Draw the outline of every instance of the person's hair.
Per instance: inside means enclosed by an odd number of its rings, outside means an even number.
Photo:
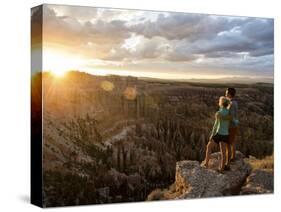
[[[229,104],[230,103],[229,99],[224,96],[221,96],[219,99],[219,106],[221,107],[225,107],[226,108]]]
[[[228,94],[232,96],[233,97],[234,97],[236,93],[236,89],[234,88],[227,88]]]

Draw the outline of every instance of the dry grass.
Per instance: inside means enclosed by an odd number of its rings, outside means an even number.
[[[253,170],[260,169],[269,169],[273,170],[274,168],[274,159],[273,154],[272,156],[268,156],[264,158],[259,160],[260,159],[251,159],[253,158],[248,159],[248,162],[251,166]]]
[[[171,185],[170,185],[168,189],[156,189],[151,192],[148,196],[147,199],[148,201],[155,200],[169,200],[174,199],[181,194],[177,192],[176,189],[175,183]]]

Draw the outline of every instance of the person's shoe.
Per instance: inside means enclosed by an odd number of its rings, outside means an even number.
[[[231,170],[230,165],[225,165],[224,171],[225,170],[226,171],[230,171]]]
[[[221,174],[224,174],[224,170],[220,169],[216,169],[217,172]]]
[[[204,160],[200,166],[203,168],[208,168],[208,167],[205,161]]]
[[[231,157],[230,162],[235,162],[236,160],[236,158],[232,158]]]

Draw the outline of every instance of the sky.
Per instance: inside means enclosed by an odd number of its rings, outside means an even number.
[[[274,69],[274,24],[273,19],[246,17],[225,16],[184,13],[116,9],[57,5],[44,5],[43,14],[43,69],[63,73],[67,70],[76,69],[94,74],[104,75],[109,74],[128,75],[169,79],[214,79],[227,77],[244,78],[253,78],[259,81],[266,79],[273,79]],[[31,15],[35,17],[37,10]],[[36,51],[36,44],[32,50]]]

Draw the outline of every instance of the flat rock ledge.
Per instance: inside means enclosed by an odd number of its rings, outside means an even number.
[[[220,158],[220,153],[213,153],[209,162],[209,169],[201,167],[199,161],[192,161],[188,160],[182,161],[177,162],[176,167],[176,173],[175,180],[176,190],[180,195],[175,199],[180,199],[212,197],[235,195],[240,194],[241,188],[245,183],[247,178],[251,172],[251,168],[249,164],[245,163],[243,153],[236,151],[236,161],[231,163],[230,167],[231,171],[224,171],[223,173],[219,173],[217,170]]]

